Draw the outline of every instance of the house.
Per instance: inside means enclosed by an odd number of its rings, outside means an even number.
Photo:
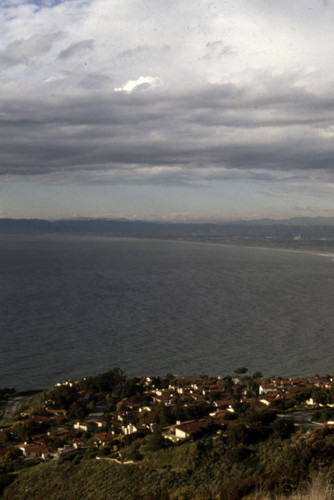
[[[88,446],[85,442],[77,438],[73,438],[69,443],[73,448],[78,449],[87,448]]]
[[[80,390],[82,391],[78,391],[77,394],[80,400],[83,401],[88,401],[90,400],[92,396],[90,392],[85,390]]]
[[[109,432],[113,434],[113,435],[118,433],[120,432],[120,428],[121,426],[120,422],[113,418],[111,418],[109,422]]]
[[[206,379],[196,378],[176,378],[176,379],[172,381],[169,385],[169,389],[174,390],[180,394],[182,394],[186,391],[192,392],[191,389],[196,390],[198,390],[200,386],[204,385],[207,381]]]
[[[259,398],[259,402],[267,406],[269,406],[273,401],[277,399],[277,394],[270,394],[266,395],[260,399]]]
[[[128,410],[120,411],[117,415],[117,420],[121,422],[130,420],[134,421],[138,419],[139,415],[139,409],[134,409],[136,410]]]
[[[125,398],[124,398],[118,402],[117,402],[116,406],[120,409],[119,410],[125,411],[134,410],[139,408],[139,405],[140,404],[131,402],[129,399]]]
[[[89,445],[79,439],[73,439],[72,441],[62,447],[59,447],[56,453],[54,454],[55,458],[59,459],[59,458],[79,452],[81,450],[88,449]]]
[[[152,399],[154,403],[163,404],[167,406],[173,405],[172,404],[175,398],[168,392],[158,391],[157,390],[155,394],[152,394]]]
[[[144,425],[134,424],[130,423],[125,426],[124,424],[122,427],[122,434],[129,435],[139,431],[146,431],[148,428],[148,426]]]
[[[187,439],[187,438],[194,437],[203,431],[207,425],[207,421],[203,419],[199,420],[191,420],[182,422],[178,421],[174,425],[168,426],[163,428],[162,433],[163,437],[172,441],[176,442]]]
[[[64,386],[73,387],[78,384],[79,384],[80,381],[78,380],[73,380],[75,381],[68,379],[70,380],[62,381],[64,382],[59,382],[55,384],[55,387],[59,387]],[[85,380],[86,380],[86,378],[82,379]]]
[[[218,408],[220,410],[225,410],[225,409],[231,412],[234,412],[233,405],[235,405],[235,401],[230,399],[227,399],[223,400],[218,400],[214,401],[214,406]]]
[[[226,411],[218,411],[210,413],[211,418],[212,416],[212,421],[215,426],[219,426],[223,428],[227,427],[235,422],[235,420],[231,420],[227,418],[227,414],[228,415]]]
[[[193,393],[189,393],[191,394],[185,394],[184,396],[185,400],[187,397],[193,401],[198,402],[205,402],[206,400],[205,396],[201,395],[203,394]]]
[[[55,458],[60,458],[67,455],[72,454],[78,451],[78,448],[73,446],[72,444],[66,444],[62,447],[59,447],[56,453],[55,454]]]
[[[152,406],[146,405],[139,408],[139,413],[142,413],[147,412],[147,413],[152,411]]]
[[[103,419],[103,412],[93,412],[95,413],[90,413],[87,418],[89,419],[89,423],[92,424],[96,425],[97,427],[101,428],[105,426],[105,422]]]
[[[29,417],[28,421],[40,424],[47,423],[49,422],[49,418],[43,416],[33,415]]]
[[[34,412],[34,409],[32,408],[28,408],[24,410],[20,413],[21,417],[27,417],[31,416]]]
[[[271,384],[261,384],[259,387],[259,393],[260,397],[262,395],[275,394],[273,393],[277,394],[278,390],[278,389],[275,385]]]
[[[52,455],[50,448],[44,445],[36,444],[23,443],[23,444],[16,445],[15,447],[21,450],[25,458],[29,458],[30,459],[39,457],[45,460],[47,457]]]
[[[213,393],[216,397],[220,396],[221,397],[226,397],[227,393],[225,391],[225,387],[221,385],[218,385],[213,384],[209,385],[203,386],[202,393],[204,396],[208,396]]]
[[[48,435],[46,434],[42,434],[38,435],[34,435],[33,439],[36,444],[45,445],[48,438]]]
[[[61,439],[65,437],[70,436],[74,434],[74,431],[71,431],[63,427],[59,427],[57,428],[53,428],[47,432],[47,436],[51,437],[53,439]]]
[[[312,407],[317,406],[315,407],[319,406],[323,407],[325,405],[319,404],[318,404],[316,400],[312,397],[311,397],[306,400],[305,399],[305,404],[308,406],[314,406]]]
[[[73,425],[74,429],[80,430],[86,432],[90,432],[94,430],[96,426],[96,424],[92,422],[82,422],[78,421]]]
[[[63,417],[67,415],[67,410],[63,409],[46,408],[46,412],[54,416]]]
[[[100,445],[104,445],[113,439],[114,435],[112,433],[102,432],[100,433],[96,433],[94,434],[94,438]]]

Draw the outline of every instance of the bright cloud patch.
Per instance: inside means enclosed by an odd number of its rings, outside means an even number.
[[[144,90],[152,88],[156,88],[162,84],[162,82],[159,77],[145,76],[141,76],[136,80],[130,80],[127,82],[122,86],[114,89],[117,92],[131,92],[135,89],[139,87]]]

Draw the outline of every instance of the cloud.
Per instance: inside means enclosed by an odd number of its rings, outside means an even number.
[[[145,90],[154,88],[159,87],[162,83],[161,79],[159,77],[145,76],[141,76],[136,80],[130,80],[120,87],[114,88],[115,92],[131,92],[136,89]]]
[[[79,0],[75,2],[38,2],[38,6],[23,0],[14,4],[9,2],[0,17],[4,30],[0,52],[2,108],[0,114],[0,176],[7,179],[28,178],[37,182],[87,184],[125,183],[198,186],[215,180],[292,186],[331,182],[333,175],[334,159],[333,62],[331,53],[334,16],[329,8],[324,15],[321,1],[309,12],[315,1],[287,4],[278,2],[202,2],[190,5],[188,1],[180,0],[176,9],[170,2],[102,0]]]
[[[222,41],[218,40],[219,41],[208,42],[206,43],[205,48],[205,54],[200,58],[203,59],[215,59],[220,58],[226,56],[232,56],[236,55],[236,53],[232,46],[229,45],[225,45]]]
[[[321,212],[319,211],[323,212],[323,210],[318,209],[320,208],[309,206],[310,205],[305,206],[307,205],[303,206],[295,206],[294,209],[299,212],[316,213]]]
[[[138,78],[130,89],[115,93],[112,88],[95,86],[94,79],[79,95],[76,86],[68,95],[56,94],[46,102],[43,96],[28,102],[23,99],[7,100],[0,116],[0,175],[21,176],[41,182],[83,184],[128,183],[141,184],[188,185],[217,180],[296,184],[319,173],[328,181],[333,171],[334,149],[331,128],[333,113],[331,106],[334,95],[319,96],[295,85],[293,80],[284,88],[272,77],[266,76],[266,89],[261,88],[263,73],[254,78],[250,87],[233,84],[207,84],[199,88],[176,91],[158,87],[155,93],[133,92],[142,81]]]
[[[35,35],[25,39],[20,38],[9,44],[0,54],[0,66],[9,67],[27,63],[32,58],[42,54],[48,53],[51,49],[54,43],[63,35],[60,31],[49,35]]]
[[[69,59],[74,57],[88,50],[90,51],[93,50],[94,45],[94,41],[92,40],[84,40],[73,44],[66,49],[61,51],[58,56],[58,59]]]
[[[138,55],[138,54],[142,54],[149,51],[149,48],[145,45],[141,45],[133,49],[130,49],[120,52],[117,57],[121,58],[125,58],[134,57]]]

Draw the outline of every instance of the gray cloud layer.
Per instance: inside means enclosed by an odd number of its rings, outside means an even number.
[[[334,116],[333,95],[322,96],[294,86],[292,82],[282,88],[281,79],[267,77],[266,89],[262,92],[233,84],[211,84],[188,91],[170,92],[164,88],[149,92],[136,90],[131,93],[116,93],[111,89],[95,92],[89,91],[89,100],[84,90],[80,95],[50,95],[46,98],[29,100],[16,98],[5,103],[0,116],[0,175],[51,175],[61,172],[66,183],[66,173],[80,170],[90,172],[92,182],[98,181],[102,172],[107,172],[111,182],[190,182],[207,179],[238,178],[241,172],[253,178],[270,179],[279,178],[281,172],[333,170],[334,146],[332,125]]]
[[[307,1],[301,6],[294,3],[288,10],[278,2],[257,0],[251,3],[238,0],[232,6],[209,2],[192,6],[185,0],[180,1],[177,11],[169,0],[158,8],[154,2],[83,0],[76,2],[39,2],[39,7],[25,0],[17,4],[6,3],[2,16],[6,29],[0,52],[2,106],[0,113],[0,176],[9,180],[22,176],[46,182],[191,184],[208,180],[223,179],[298,182],[302,179],[310,181],[320,173],[325,184],[332,180],[334,152],[334,102],[332,64],[328,68],[333,15],[332,2],[317,2],[317,11],[310,14],[315,2]],[[318,44],[309,40],[312,26],[323,37]],[[20,34],[25,24],[31,30],[24,39]]]

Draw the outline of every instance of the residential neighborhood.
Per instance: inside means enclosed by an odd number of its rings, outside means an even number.
[[[72,455],[87,453],[113,457],[120,461],[130,458],[123,455],[122,451],[133,435],[144,436],[152,433],[175,445],[186,440],[216,438],[238,423],[239,415],[247,408],[256,411],[272,410],[279,417],[286,420],[292,410],[311,411],[308,422],[331,429],[334,425],[334,380],[331,376],[304,378],[296,377],[287,378],[277,377],[265,378],[259,373],[249,376],[244,373],[234,376],[185,378],[175,377],[170,374],[165,377],[125,377],[120,370],[114,369],[106,374],[75,381],[70,380],[56,384],[52,389],[27,397],[12,419],[0,421],[0,467],[4,468],[14,449],[21,460],[57,460]],[[301,425],[291,417],[294,426]],[[4,399],[3,408],[8,404]],[[9,401],[14,401],[11,393]]]

